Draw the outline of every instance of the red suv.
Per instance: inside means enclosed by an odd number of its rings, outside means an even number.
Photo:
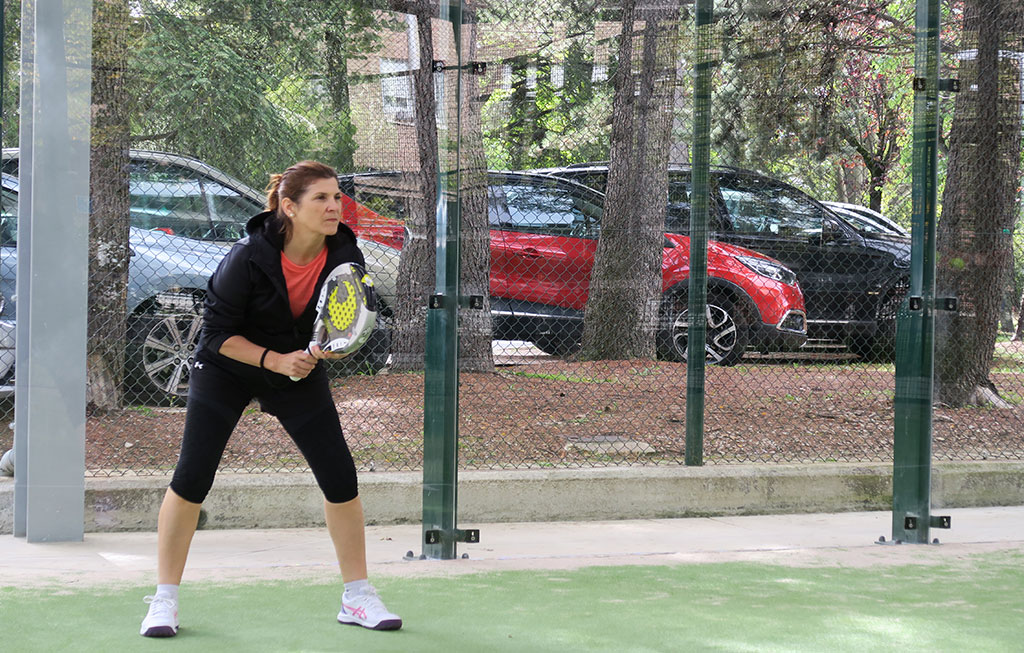
[[[604,195],[581,184],[547,175],[516,172],[490,172],[488,197],[491,247],[490,296],[495,339],[527,340],[551,355],[568,355],[579,349],[585,307],[603,211]],[[711,241],[708,248],[707,361],[724,365],[736,364],[748,346],[764,351],[798,348],[806,339],[806,321],[803,297],[794,273],[776,260],[744,248]],[[343,218],[363,237],[393,244],[407,211],[400,173],[368,173],[340,176],[341,190],[354,202]],[[688,236],[666,232],[663,254],[662,298],[658,336],[658,355],[667,360],[685,360],[688,323],[687,291],[689,271]]]

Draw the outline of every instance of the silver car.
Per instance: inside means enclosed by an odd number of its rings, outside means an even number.
[[[130,246],[132,253],[129,269],[127,305],[126,364],[129,389],[140,402],[166,403],[187,396],[190,360],[200,332],[202,303],[207,281],[232,242],[243,235],[246,220],[263,209],[261,193],[196,159],[162,152],[130,150]],[[13,394],[17,223],[18,149],[3,149],[2,214],[0,227],[0,397]],[[382,321],[386,326],[394,300],[399,251],[375,242],[359,240],[384,308]],[[352,360],[345,359],[344,370],[374,372],[386,365],[390,347],[390,333],[384,325]]]

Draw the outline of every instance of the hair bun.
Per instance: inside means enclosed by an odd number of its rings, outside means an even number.
[[[278,209],[279,201],[279,190],[281,182],[284,176],[282,173],[271,174],[269,182],[265,188],[266,198],[266,210],[275,211]]]

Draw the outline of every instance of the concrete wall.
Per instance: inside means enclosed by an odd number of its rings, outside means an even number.
[[[490,522],[601,520],[723,515],[891,510],[892,464],[883,464],[832,464],[614,468],[573,470],[478,471],[459,474],[459,526]],[[204,528],[280,528],[322,526],[322,497],[310,474],[221,474],[204,506]],[[168,477],[86,478],[85,532],[150,531],[156,529],[156,516]],[[933,509],[1024,504],[1024,462],[947,462],[933,466]],[[421,520],[422,473],[362,473],[360,480],[368,522],[376,524],[417,523]],[[0,534],[13,532],[13,479],[0,477]]]

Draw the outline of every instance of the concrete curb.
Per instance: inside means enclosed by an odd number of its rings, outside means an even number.
[[[639,467],[562,470],[465,471],[459,474],[459,523],[566,521],[891,510],[892,464],[711,465],[706,467]],[[206,529],[315,527],[323,524],[322,498],[311,474],[223,474],[217,480],[204,506]],[[932,474],[932,508],[949,508],[1024,505],[1024,462],[936,462]],[[86,478],[85,532],[154,531],[158,509],[169,477]],[[363,472],[359,481],[369,524],[417,523],[421,520],[422,472]],[[11,534],[13,526],[14,479],[0,477],[0,534]]]

